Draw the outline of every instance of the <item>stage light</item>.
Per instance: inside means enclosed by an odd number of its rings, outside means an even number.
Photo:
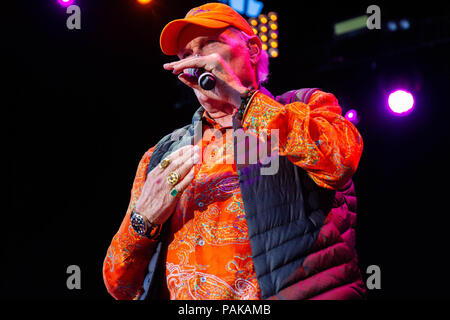
[[[269,37],[272,39],[277,39],[278,37],[278,32],[273,30],[272,29],[269,33]]]
[[[262,42],[266,42],[268,41],[268,37],[266,33],[261,33],[258,35]]]
[[[348,110],[345,115],[345,118],[354,124],[357,124],[359,121],[359,117],[357,111],[354,109],[350,109],[352,110]]]
[[[389,31],[395,31],[397,30],[397,26],[396,22],[392,21],[390,21],[387,23],[387,27]]]
[[[269,12],[268,15],[269,19],[272,21],[277,21],[278,18],[277,13],[273,12]]]
[[[251,0],[247,0],[246,13],[247,16],[250,17],[257,17],[261,12],[264,5],[261,1]],[[230,1],[230,3],[232,2],[236,2],[234,1]]]
[[[257,19],[254,18],[250,18],[249,21],[250,25],[254,27],[255,27],[259,24],[258,23]]]
[[[366,29],[367,27],[367,15],[362,15],[364,16],[360,16],[343,21],[334,24],[334,32],[335,36],[343,36],[341,35],[352,33],[359,30]]]
[[[276,22],[272,21],[270,21],[269,24],[270,29],[273,30],[277,30],[278,28],[278,26]]]
[[[408,30],[410,27],[410,23],[407,19],[404,19],[400,20],[399,24],[401,28],[401,29],[406,30]]]
[[[264,24],[266,24],[268,21],[268,19],[266,15],[262,14],[260,14],[259,17],[259,21]]]
[[[138,3],[146,5],[147,4],[148,4],[153,0],[137,0]]]
[[[258,16],[261,12],[264,6],[263,2],[255,0],[220,0],[218,1],[226,4],[233,8],[233,9],[239,13],[248,17],[258,17]]]
[[[279,53],[279,51],[278,50],[274,48],[270,48],[268,52],[270,57],[274,58],[278,57]]]
[[[274,50],[270,51],[270,49],[278,49],[279,47],[278,39],[279,35],[278,30],[278,25],[276,21],[278,21],[278,17],[277,13],[272,11],[267,14],[262,13],[257,16],[248,16],[248,22],[251,26],[254,34],[258,36],[262,43],[262,50],[269,52],[269,57],[273,58],[278,57],[278,50]]]
[[[74,0],[58,0],[59,4],[63,6],[67,7],[73,4],[74,2]]]
[[[403,90],[396,90],[389,95],[388,100],[388,105],[391,111],[398,115],[405,115],[411,112],[413,108],[414,104],[414,100],[413,96],[410,92]]]

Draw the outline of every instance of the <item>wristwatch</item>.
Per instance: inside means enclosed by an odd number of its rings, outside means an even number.
[[[161,225],[152,223],[144,216],[140,214],[133,210],[130,216],[130,220],[132,228],[136,231],[135,232],[142,236],[143,236],[147,237],[151,239],[155,239],[159,234],[161,226]]]

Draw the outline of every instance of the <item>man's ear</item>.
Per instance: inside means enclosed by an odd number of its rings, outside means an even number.
[[[260,39],[256,35],[254,36],[253,36],[248,40],[247,45],[249,49],[250,55],[250,59],[252,63],[252,64],[256,64],[258,62],[261,52],[262,48],[262,44]]]

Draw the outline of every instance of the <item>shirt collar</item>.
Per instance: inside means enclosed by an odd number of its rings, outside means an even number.
[[[205,109],[204,111],[201,118],[204,119],[212,126],[216,129],[225,128],[230,128],[233,126],[225,127],[221,127],[209,114]],[[273,95],[265,88],[262,86],[259,87],[261,88],[257,89],[264,94],[272,98],[273,99],[275,99]]]
[[[206,110],[203,112],[202,119],[204,119],[215,129],[221,129],[232,128],[232,125],[225,127],[220,126],[220,124],[215,121],[209,114]]]

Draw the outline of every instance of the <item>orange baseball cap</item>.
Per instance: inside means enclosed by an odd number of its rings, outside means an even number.
[[[249,35],[255,35],[251,27],[245,19],[237,12],[227,5],[220,3],[207,3],[207,4],[191,9],[187,14],[184,19],[179,19],[169,22],[162,31],[160,38],[160,45],[163,52],[167,55],[176,55],[178,52],[178,37],[183,28],[189,24],[212,29],[219,29],[232,26],[244,32]]]

